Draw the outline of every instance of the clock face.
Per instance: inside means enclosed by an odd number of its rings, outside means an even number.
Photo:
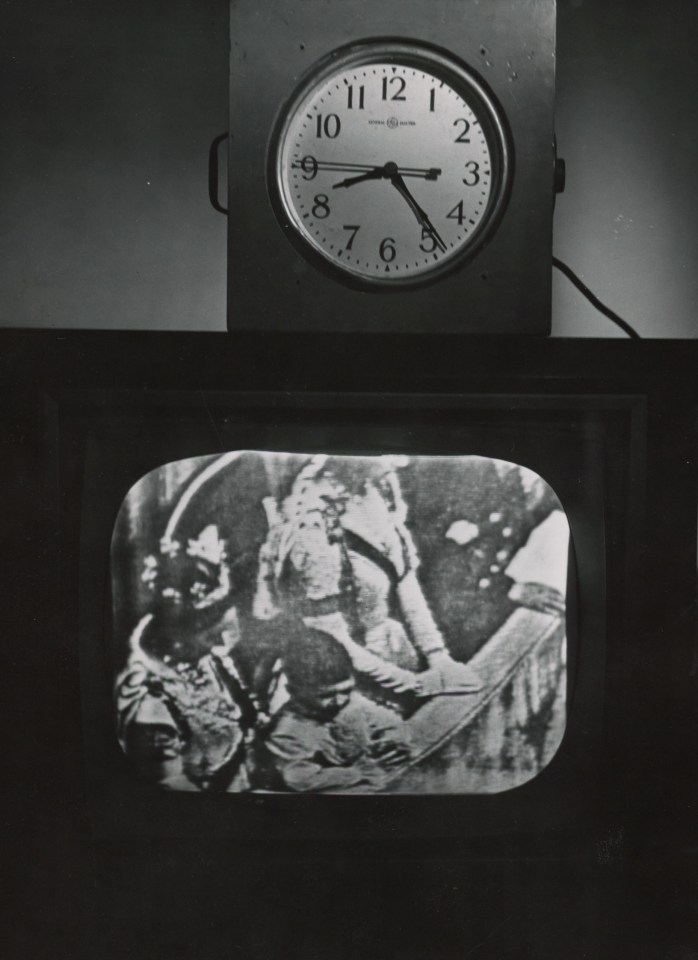
[[[332,55],[308,77],[284,109],[272,137],[269,164],[269,186],[277,215],[293,241],[305,255],[348,282],[375,289],[397,288],[432,281],[470,258],[493,232],[506,203],[511,166],[507,134],[495,102],[472,73],[445,55],[412,44],[373,42]]]

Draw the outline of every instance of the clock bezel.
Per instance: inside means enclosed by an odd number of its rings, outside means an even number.
[[[327,275],[354,289],[382,293],[396,292],[430,285],[462,268],[477,256],[496,232],[507,206],[511,194],[514,171],[514,145],[504,111],[482,77],[473,69],[444,49],[419,41],[388,38],[371,38],[337,48],[316,62],[303,74],[289,97],[281,104],[272,127],[267,147],[266,177],[268,194],[274,214],[287,239],[306,260]],[[282,184],[281,158],[285,139],[293,118],[309,93],[337,73],[350,67],[392,61],[424,70],[447,83],[461,95],[478,116],[490,151],[492,174],[492,185],[486,211],[469,241],[456,254],[413,276],[390,277],[362,275],[332,260],[299,229],[289,209]]]

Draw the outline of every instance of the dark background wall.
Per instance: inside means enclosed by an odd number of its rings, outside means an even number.
[[[225,219],[210,208],[207,198],[207,152],[210,139],[227,128],[228,0],[152,0],[139,4],[102,0],[9,0],[2,7],[2,135],[0,149],[0,326],[225,330]],[[698,227],[698,112],[694,103],[698,89],[694,50],[698,35],[698,7],[693,0],[558,0],[558,145],[568,165],[568,185],[555,214],[555,250],[599,295],[647,337],[694,337],[698,335]],[[614,336],[617,332],[557,273],[553,280],[553,334],[559,336]]]

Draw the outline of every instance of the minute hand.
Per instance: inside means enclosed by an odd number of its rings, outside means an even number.
[[[440,249],[445,252],[447,248],[444,242],[431,222],[427,214],[421,208],[414,199],[406,186],[402,177],[397,169],[386,171],[388,178],[393,185],[404,198],[414,213],[419,223],[426,228]]]

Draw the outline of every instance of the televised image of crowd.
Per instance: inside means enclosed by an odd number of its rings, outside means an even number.
[[[512,767],[511,750],[521,752],[521,764],[544,765],[548,741],[559,740],[564,719],[564,624],[568,526],[555,494],[539,476],[514,464],[482,457],[350,457],[246,451],[167,464],[143,478],[128,494],[115,527],[112,558],[116,658],[115,711],[119,743],[139,772],[164,788],[187,791],[367,793],[438,789],[499,789],[498,771]],[[437,756],[436,767],[452,766],[451,781],[430,779],[429,766]],[[524,636],[532,652],[522,659],[520,639],[501,639]],[[528,720],[538,739],[526,736]]]

